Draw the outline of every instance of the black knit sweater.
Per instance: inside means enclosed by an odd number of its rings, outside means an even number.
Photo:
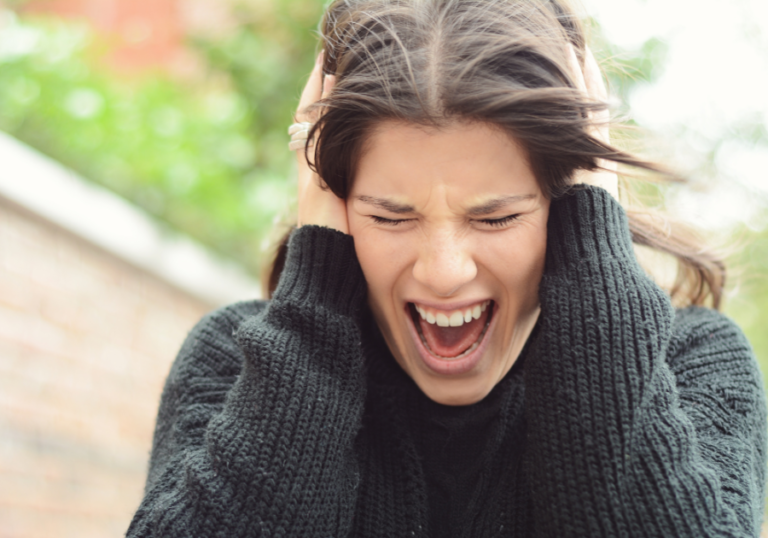
[[[238,303],[206,316],[188,336],[169,375],[161,401],[144,498],[128,530],[129,537],[440,537],[543,536],[745,537],[758,535],[762,515],[766,458],[766,413],[761,379],[749,345],[735,324],[714,311],[695,307],[674,312],[668,297],[647,277],[635,259],[624,211],[604,190],[585,187],[551,204],[545,274],[540,286],[541,318],[521,360],[482,403],[451,411],[428,400],[393,359],[365,308],[366,286],[349,235],[307,225],[292,235],[286,266],[273,300]],[[440,423],[457,436],[440,439]],[[458,453],[467,454],[467,466],[456,465]]]

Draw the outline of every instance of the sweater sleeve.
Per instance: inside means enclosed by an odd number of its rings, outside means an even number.
[[[201,321],[188,337],[173,366],[161,400],[145,496],[126,534],[130,537],[347,536],[354,512],[358,472],[352,450],[353,440],[360,427],[365,393],[365,375],[357,320],[365,297],[365,281],[356,258],[352,237],[324,228],[306,225],[293,233],[280,282],[272,300],[259,312],[237,320],[237,308],[228,308]]]
[[[740,331],[723,316],[704,309],[693,309],[677,321],[668,296],[647,276],[636,261],[624,210],[606,191],[593,187],[581,188],[552,204],[549,223],[546,267],[540,288],[541,310],[540,329],[525,367],[526,415],[529,430],[526,472],[531,485],[536,536],[748,537],[758,535],[762,512],[766,458],[766,417],[762,383],[752,352]],[[673,339],[673,323],[682,336]]]

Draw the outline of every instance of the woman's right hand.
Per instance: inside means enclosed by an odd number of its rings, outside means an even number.
[[[604,102],[608,101],[608,91],[599,66],[591,50],[587,47],[584,54],[584,68],[580,66],[574,47],[569,44],[568,51],[570,68],[578,88],[587,96],[592,99]],[[575,175],[575,182],[600,187],[606,190],[618,201],[619,197],[617,166],[615,162],[601,159],[597,163],[600,168],[594,171],[578,170]],[[594,137],[606,143],[610,143],[610,114],[607,109],[592,116],[593,126],[590,132]]]
[[[296,151],[298,170],[298,226],[309,225],[316,225],[331,228],[349,234],[345,200],[338,197],[327,187],[320,176],[311,169],[307,161],[303,148]],[[295,122],[316,122],[321,112],[317,110],[307,111],[309,107],[329,94],[335,82],[335,75],[323,77],[322,69],[324,52],[318,56],[313,70],[303,91],[295,118]],[[308,153],[311,159],[314,153],[311,146]]]

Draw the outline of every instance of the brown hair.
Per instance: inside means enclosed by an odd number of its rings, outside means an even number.
[[[474,121],[491,124],[508,133],[523,145],[543,192],[552,199],[563,195],[572,185],[575,170],[597,170],[600,158],[667,175],[658,165],[637,158],[590,135],[591,119],[608,105],[591,99],[578,90],[568,67],[567,44],[571,42],[582,65],[586,46],[582,25],[564,0],[337,0],[331,3],[321,24],[326,74],[335,74],[338,79],[330,96],[314,105],[324,110],[309,136],[319,136],[311,161],[334,195],[346,198],[368,135],[382,121],[400,121],[439,129],[455,122]],[[639,213],[627,212],[634,242],[673,255],[679,262],[678,279],[669,291],[678,304],[702,304],[711,296],[713,306],[719,306],[725,275],[723,262],[703,252],[691,237],[674,233]],[[267,280],[269,296],[276,287],[285,258],[286,237],[279,248]]]

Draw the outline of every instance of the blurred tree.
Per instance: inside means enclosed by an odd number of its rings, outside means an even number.
[[[286,126],[290,123],[305,74],[312,68],[315,46],[310,27],[318,19],[321,5],[314,2],[281,2],[267,16],[247,20],[235,33],[220,41],[192,39],[207,61],[204,70],[192,79],[178,79],[160,71],[126,78],[113,72],[101,62],[106,46],[86,26],[38,18],[20,17],[9,11],[0,12],[0,128],[93,180],[117,192],[175,228],[184,231],[219,252],[237,259],[253,272],[258,272],[261,242],[291,197],[291,155],[286,148]]]
[[[734,271],[731,288],[731,295],[726,304],[726,310],[745,332],[756,353],[765,378],[768,373],[768,333],[765,329],[768,324],[768,228],[757,232],[743,228],[733,233],[741,247],[732,256]]]

